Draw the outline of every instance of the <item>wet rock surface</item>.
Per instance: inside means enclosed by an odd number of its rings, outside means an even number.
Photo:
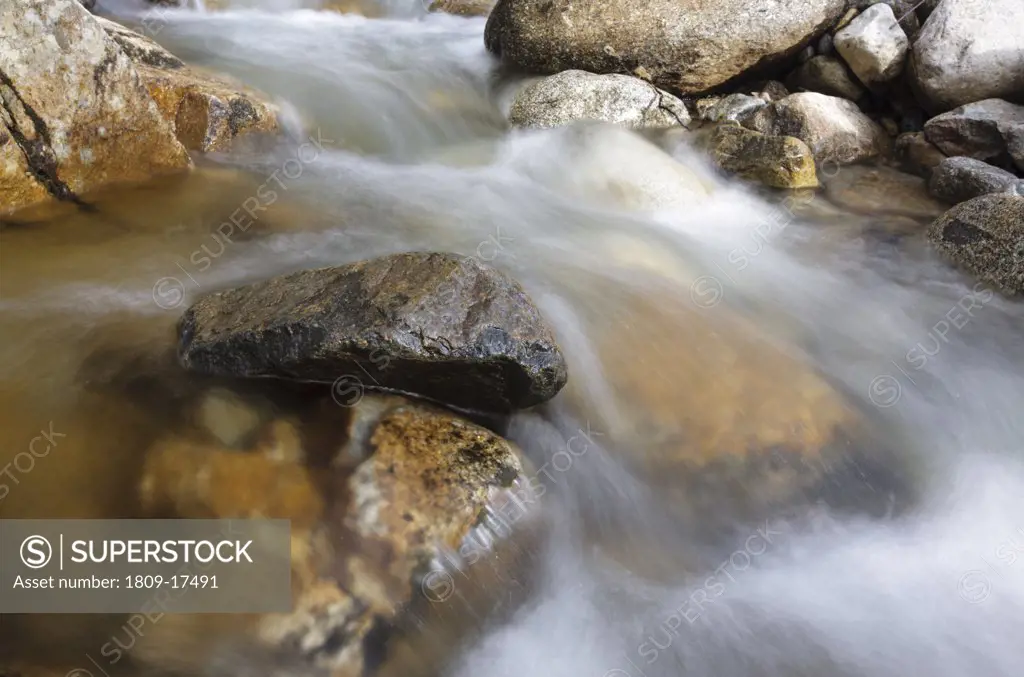
[[[615,74],[599,75],[577,70],[569,70],[527,85],[516,97],[509,114],[509,122],[516,127],[545,128],[560,126],[579,120],[601,121],[623,125],[632,128],[667,128],[688,125],[690,116],[681,100],[636,77]]]
[[[848,164],[867,160],[889,154],[892,146],[888,136],[882,127],[862,113],[856,105],[847,100],[816,93],[807,92],[793,94],[758,111],[743,122],[743,126],[771,136],[793,136],[805,142],[812,150],[818,163],[830,162],[840,164]]]
[[[225,626],[212,618],[180,615],[140,639],[135,656],[152,667],[176,673],[231,646],[241,660],[270,660],[315,674],[353,675],[426,675],[439,668],[457,643],[470,635],[480,620],[507,606],[523,583],[521,566],[540,527],[539,505],[519,450],[496,434],[449,412],[393,396],[368,396],[352,407],[340,408],[332,401],[302,428],[285,419],[265,419],[258,441],[244,449],[225,448],[200,431],[160,441],[148,452],[140,491],[147,510],[154,515],[193,518],[278,517],[292,520],[292,574],[294,607],[291,612],[250,617]],[[345,431],[326,463],[307,464],[319,418]],[[408,663],[409,653],[418,657],[418,663]],[[283,456],[277,447],[290,447]]]
[[[105,31],[113,38],[134,63],[141,78],[164,118],[171,124],[180,143],[190,150],[205,152],[228,150],[236,137],[254,132],[273,133],[279,131],[278,108],[266,101],[267,97],[226,76],[206,72],[198,68],[186,66],[182,61],[153,41],[114,22],[98,18]]]
[[[500,0],[489,17],[485,37],[486,47],[506,64],[537,73],[552,73],[576,68],[597,73],[647,74],[655,85],[673,92],[700,93],[726,82],[756,66],[794,54],[832,24],[845,7],[843,0],[784,0],[780,2],[759,0],[714,0],[706,3],[693,0],[609,0],[599,3],[578,3],[567,0]]]
[[[144,181],[154,176],[186,170],[192,165],[186,151],[177,140],[142,83],[130,60],[92,15],[75,0],[27,0],[0,17],[0,90],[3,102],[0,112],[0,153],[6,161],[0,167],[0,184],[6,188],[0,210],[6,213],[43,201],[81,202],[80,194],[112,183]]]
[[[1008,167],[1015,165],[1019,170],[1024,171],[1024,107],[999,99],[989,99],[968,104],[933,118],[926,123],[924,130],[927,138],[949,156],[966,156]]]
[[[1024,294],[1024,196],[1007,194],[991,194],[972,199],[954,207],[932,223],[928,231],[929,240],[943,254],[982,280],[996,286],[1008,294]]]
[[[756,111],[766,106],[768,102],[762,98],[746,94],[736,93],[713,101],[705,107],[698,107],[701,112],[701,120],[716,123],[730,121],[740,121],[751,115]]]
[[[343,385],[404,391],[465,408],[506,411],[531,406],[553,397],[567,380],[564,358],[540,315],[518,282],[465,256],[439,253],[398,254],[340,267],[304,271],[208,296],[189,308],[179,324],[180,359],[187,368],[205,373],[246,377],[267,377],[332,383],[344,381]]]
[[[845,168],[826,183],[826,194],[832,202],[848,210],[869,215],[880,214],[913,218],[924,224],[943,213],[947,207],[930,195],[924,179],[887,167],[856,166]]]
[[[607,379],[614,385],[615,416],[600,416],[601,406],[593,393],[585,393],[569,382],[566,401],[600,434],[595,441],[622,460],[650,485],[659,501],[666,501],[677,520],[672,528],[714,531],[740,514],[765,514],[821,499],[835,507],[885,512],[900,484],[900,459],[872,443],[871,425],[862,412],[802,360],[773,343],[762,331],[720,305],[704,310],[678,302],[658,303],[626,290],[606,290],[622,310],[613,317],[604,318],[593,339]],[[698,302],[713,300],[705,287],[696,287]]]
[[[985,194],[1005,192],[1024,182],[1013,174],[1009,172],[972,158],[958,156],[945,159],[934,170],[929,181],[929,192],[936,198],[953,204],[957,204]]]
[[[716,165],[731,174],[775,188],[812,188],[818,186],[814,157],[809,147],[802,141],[793,137],[770,137],[734,124],[717,127],[711,137],[711,156]]]

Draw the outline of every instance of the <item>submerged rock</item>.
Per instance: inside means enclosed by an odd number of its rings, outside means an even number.
[[[683,101],[638,78],[619,74],[599,75],[577,70],[569,70],[540,80],[526,86],[515,98],[509,116],[510,124],[520,127],[548,128],[565,125],[578,120],[604,121],[632,128],[667,128],[687,125],[691,120]]]
[[[930,196],[924,179],[883,166],[860,166],[845,168],[826,183],[826,192],[830,200],[847,210],[872,216],[879,214],[909,217],[924,223],[942,214],[946,206]]]
[[[708,199],[714,183],[636,132],[617,125],[602,123],[578,123],[557,129],[525,131],[513,138],[510,144],[509,163],[518,171],[559,194],[612,208],[648,211],[667,209],[684,209]],[[684,132],[681,127],[667,132]]]
[[[717,128],[711,137],[711,156],[716,165],[726,171],[744,178],[777,188],[812,188],[818,186],[813,154],[805,143],[793,137],[766,136],[757,132],[735,125],[722,125]]]
[[[929,181],[929,192],[937,198],[953,204],[957,204],[982,195],[1005,192],[1024,182],[1013,174],[1009,172],[972,158],[959,156],[944,159],[934,170]]]
[[[542,317],[519,284],[507,276],[468,257],[443,253],[413,253],[392,255],[339,267],[303,271],[204,297],[187,311],[179,324],[180,358],[185,367],[204,373],[248,377],[269,377],[331,383],[346,379],[351,387],[405,391],[464,408],[507,411],[534,405],[553,397],[567,381],[564,359]]]
[[[914,44],[911,61],[911,80],[923,104],[935,114],[976,101],[994,98],[1012,99],[1024,102],[1024,4],[1017,0],[942,0],[928,19]]]
[[[143,181],[157,175],[185,170],[192,166],[188,156],[144,86],[130,60],[90,13],[75,0],[24,0],[0,16],[0,71],[3,75],[0,95],[0,184],[4,189],[0,202],[0,213],[10,212],[37,203],[58,200],[78,202],[81,193],[114,183]]]
[[[894,79],[902,73],[909,46],[909,40],[898,23],[891,6],[879,2],[867,8],[845,27],[834,35],[834,47],[861,81],[868,86],[884,83]]]
[[[890,151],[891,145],[888,135],[882,127],[862,113],[856,105],[846,100],[811,92],[793,94],[758,111],[743,122],[743,126],[771,136],[792,136],[802,140],[810,147],[819,163],[849,164],[887,155]]]
[[[900,486],[903,461],[879,445],[864,414],[793,351],[774,344],[763,328],[750,324],[719,303],[727,292],[724,278],[697,277],[686,300],[660,294],[676,285],[652,290],[602,289],[602,316],[590,318],[592,349],[601,361],[600,388],[582,378],[568,384],[565,402],[594,432],[594,439],[649,485],[658,503],[676,514],[673,529],[695,530],[711,537],[734,526],[736,518],[765,517],[774,511],[826,501],[830,506],[885,513]],[[759,251],[751,241],[729,255],[730,271],[754,264]],[[763,237],[770,238],[787,224],[781,220],[757,226]]]
[[[991,194],[975,198],[954,207],[932,223],[928,232],[929,239],[940,252],[978,277],[1012,294],[1024,294],[1024,206],[1024,196],[1012,194]]]
[[[156,668],[182,674],[206,666],[212,655],[237,652],[232,666],[271,660],[298,673],[348,675],[430,675],[492,614],[502,612],[522,596],[525,580],[523,567],[542,524],[538,499],[519,450],[495,434],[454,414],[393,396],[370,396],[340,414],[336,405],[321,414],[349,433],[335,450],[338,456],[357,461],[312,468],[290,461],[274,461],[262,446],[248,453],[219,448],[208,440],[163,440],[148,453],[142,487],[143,504],[154,514],[182,517],[275,517],[292,519],[292,563],[293,611],[242,618],[225,627],[204,616],[178,615],[142,636],[132,656]],[[406,659],[411,652],[419,658],[411,666]]]
[[[489,17],[485,34],[486,47],[508,64],[535,73],[554,73],[570,69],[579,69],[597,73],[635,74],[641,68],[656,86],[675,92],[698,93],[714,88],[753,68],[793,55],[827,29],[844,9],[845,0],[715,0],[696,3],[690,0],[606,0],[596,3],[580,3],[567,0],[500,0]]]
[[[843,62],[837,58],[828,56],[816,56],[803,64],[792,73],[787,81],[791,89],[799,91],[809,91],[856,101],[860,99],[865,93],[865,89],[851,76]]]
[[[940,149],[927,140],[923,132],[904,133],[897,137],[894,147],[894,157],[901,165],[904,170],[926,178],[930,176],[934,168],[947,157]]]
[[[933,118],[926,123],[924,130],[928,139],[949,156],[961,155],[1008,166],[1015,163],[1019,170],[1024,171],[1024,106],[997,99],[990,99],[965,105],[942,115]]]

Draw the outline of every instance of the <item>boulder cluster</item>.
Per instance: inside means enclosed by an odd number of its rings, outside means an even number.
[[[519,599],[511,591],[526,591],[527,561],[543,531],[537,474],[521,450],[495,432],[506,416],[554,397],[567,382],[567,365],[547,325],[522,287],[508,276],[465,255],[429,252],[396,254],[331,268],[305,270],[202,297],[178,321],[177,363],[161,380],[186,378],[187,386],[167,397],[186,424],[155,441],[144,454],[138,492],[145,516],[196,519],[289,519],[292,531],[292,612],[258,616],[220,628],[192,617],[155,627],[135,653],[158,668],[174,669],[161,647],[174,646],[203,657],[215,646],[238,645],[242,654],[296,663],[296,670],[335,675],[437,674],[432,657],[447,658],[454,643],[466,639],[484,619]]]
[[[566,0],[500,0],[488,17],[484,44],[507,68],[540,76],[519,90],[508,117],[515,127],[551,127],[585,119],[605,121],[638,129],[691,129],[713,163],[723,171],[772,188],[813,188],[847,164],[885,163],[923,178],[932,197],[952,205],[997,193],[1003,196],[971,204],[972,223],[990,221],[1009,251],[1001,250],[1000,265],[977,253],[988,228],[951,230],[944,223],[959,219],[957,210],[935,222],[928,233],[940,250],[976,274],[1008,292],[1022,292],[1017,252],[1024,247],[1024,223],[1015,225],[991,204],[1018,204],[1024,190],[1024,4],[1017,0],[942,0],[924,3],[900,0],[612,0],[588,4]]]

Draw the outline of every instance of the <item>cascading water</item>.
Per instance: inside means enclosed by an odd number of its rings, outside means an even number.
[[[1024,654],[1017,641],[1024,607],[1024,470],[1021,465],[1024,343],[1018,306],[950,269],[916,240],[886,228],[886,215],[852,215],[830,206],[822,195],[785,205],[716,176],[687,145],[597,125],[529,132],[506,130],[502,108],[517,82],[497,75],[483,47],[484,20],[428,14],[419,0],[381,2],[379,18],[319,11],[300,1],[233,2],[223,11],[164,10],[144,15],[128,2],[101,1],[100,6],[130,23],[146,20],[158,40],[186,61],[227,72],[280,99],[295,116],[293,138],[273,148],[255,146],[213,158],[193,179],[114,204],[100,215],[78,214],[46,230],[10,229],[4,233],[4,325],[5,400],[45,418],[74,416],[73,376],[108,327],[139,345],[168,330],[184,305],[200,294],[297,269],[355,261],[386,253],[423,249],[456,251],[508,270],[523,282],[552,323],[569,360],[574,394],[512,421],[508,434],[543,468],[577,431],[589,431],[588,446],[544,477],[553,527],[550,539],[536,554],[537,589],[508,617],[488,623],[445,669],[449,676],[542,674],[554,677],[796,677],[1013,676],[1021,673]],[[667,369],[711,359],[726,382],[736,358],[720,359],[710,347],[733,334],[815,371],[858,406],[892,464],[863,479],[873,491],[869,515],[820,508],[734,515],[731,495],[712,496],[679,521],[622,455],[646,443],[632,411],[663,407],[688,386],[678,381],[651,395],[624,383],[622,374],[649,374],[652,359]],[[221,241],[210,227],[292,158],[298,159],[275,185],[279,210],[233,241]],[[602,345],[598,337],[619,324],[633,330],[637,345]],[[665,328],[637,309],[642,301],[679,323]],[[160,304],[154,285],[166,280],[178,297],[169,309]],[[682,167],[663,168],[653,142],[671,151]],[[707,539],[699,524],[732,525],[719,539]],[[687,393],[694,402],[715,402],[715,393]],[[789,372],[781,372],[778,397],[787,397]],[[295,154],[311,138],[315,152]],[[116,487],[118,472],[101,481]]]

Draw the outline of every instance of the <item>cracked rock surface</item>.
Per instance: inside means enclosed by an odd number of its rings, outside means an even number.
[[[610,122],[632,128],[668,128],[688,125],[690,118],[683,101],[639,78],[616,74],[600,75],[578,70],[569,70],[531,83],[523,88],[516,97],[509,114],[510,124],[520,127],[547,128],[565,125],[578,120],[590,120]]]
[[[468,409],[507,411],[534,405],[553,397],[567,381],[565,360],[536,307],[519,284],[507,276],[468,257],[444,253],[411,253],[392,255],[339,267],[303,271],[205,297],[190,308],[179,323],[179,356],[186,367],[203,373],[247,377],[273,377],[335,384],[336,396],[346,398],[362,392],[363,388],[402,391]]]
[[[187,153],[161,115],[130,60],[92,15],[75,0],[22,0],[15,11],[4,11],[0,17],[0,188],[0,214],[54,199],[81,203],[80,193],[111,183],[142,181],[161,174],[184,170],[191,164]]]

